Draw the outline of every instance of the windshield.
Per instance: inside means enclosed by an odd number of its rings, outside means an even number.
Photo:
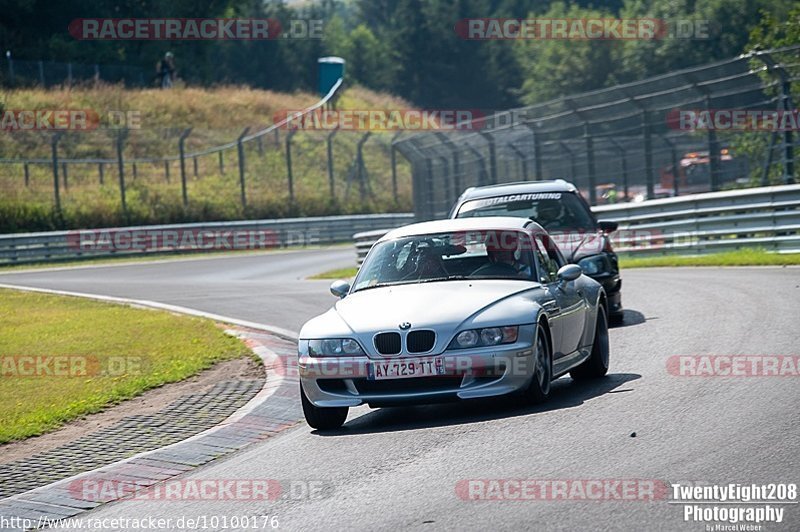
[[[464,279],[506,279],[529,280],[535,279],[532,264],[530,238],[524,233],[516,230],[447,233],[412,236],[378,243],[369,253],[356,278],[353,291],[381,286]]]
[[[517,194],[472,200],[464,203],[460,208],[456,216],[458,218],[500,216],[509,216],[530,218],[538,223],[549,232],[573,231],[577,230],[596,231],[596,222],[586,203],[577,194],[570,192],[549,192],[540,193]]]

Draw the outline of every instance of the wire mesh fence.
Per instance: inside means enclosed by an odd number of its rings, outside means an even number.
[[[446,216],[451,205],[465,188],[509,182],[561,178],[573,182],[593,205],[776,183],[793,183],[798,177],[793,155],[797,143],[798,115],[791,98],[800,77],[800,45],[755,53],[610,88],[565,97],[535,105],[494,114],[459,131],[418,133],[399,140],[394,145],[412,164],[415,214],[419,220]]]
[[[0,69],[0,85],[8,87],[27,87],[38,86],[43,88],[74,85],[89,82],[99,82],[115,84],[122,84],[128,87],[140,87],[151,86],[155,84],[155,71],[150,72],[141,67],[130,65],[89,64],[37,60],[19,60],[7,56],[5,62],[5,68]]]
[[[410,193],[410,170],[407,161],[397,157],[392,145],[393,136],[387,132],[298,130],[284,127],[280,121],[272,124],[255,123],[227,129],[189,128],[112,128],[88,130],[20,130],[0,138],[0,181],[2,198],[7,205],[39,206],[58,215],[67,211],[73,226],[101,226],[136,223],[171,223],[181,221],[239,219],[408,210]],[[0,226],[0,233],[28,229],[7,218]],[[303,113],[326,106],[341,85],[341,80],[327,96]],[[49,223],[36,229],[65,228],[68,224]]]

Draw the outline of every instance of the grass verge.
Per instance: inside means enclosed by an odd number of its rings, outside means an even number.
[[[346,279],[354,278],[358,271],[358,268],[354,267],[349,268],[344,268],[327,271],[319,274],[309,277],[309,279],[327,279],[331,280]]]
[[[701,255],[680,256],[637,257],[627,256],[620,256],[620,268],[669,267],[692,266],[745,266],[778,265],[800,265],[800,253],[786,254],[770,253],[760,248],[749,248],[726,252]]]
[[[212,321],[151,310],[134,308],[83,299],[0,289],[0,444],[53,431],[65,423],[139,395],[146,390],[190,377],[220,361],[249,356],[250,352],[238,339],[228,336]]]

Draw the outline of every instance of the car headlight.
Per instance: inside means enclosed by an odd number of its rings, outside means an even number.
[[[340,356],[365,355],[365,353],[357,341],[349,338],[340,338],[336,339],[323,339],[307,340],[307,351],[308,355],[313,357],[328,356]],[[306,346],[301,345],[301,355]]]
[[[480,329],[466,330],[459,333],[451,342],[447,349],[461,349],[475,347],[481,347],[512,343],[516,342],[518,337],[518,326],[510,326],[506,327],[493,327]]]
[[[584,274],[591,276],[610,271],[610,267],[606,256],[602,255],[597,255],[595,256],[587,257],[579,260],[577,264],[582,268]]]

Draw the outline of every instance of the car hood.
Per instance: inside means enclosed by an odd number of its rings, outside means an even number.
[[[413,329],[431,328],[443,333],[450,333],[463,326],[489,326],[512,322],[518,324],[521,316],[528,317],[531,323],[535,320],[536,312],[533,298],[521,298],[516,296],[540,288],[539,283],[517,280],[475,280],[471,281],[447,281],[382,287],[356,292],[337,302],[333,308],[326,313],[306,323],[301,332],[301,338],[318,338],[349,334],[370,336],[380,331],[398,331],[401,323],[409,322]]]
[[[555,241],[565,258],[570,262],[576,262],[582,258],[589,256],[598,254],[603,252],[605,245],[607,236],[601,232],[590,232],[578,231],[576,232],[551,232],[550,236]]]

